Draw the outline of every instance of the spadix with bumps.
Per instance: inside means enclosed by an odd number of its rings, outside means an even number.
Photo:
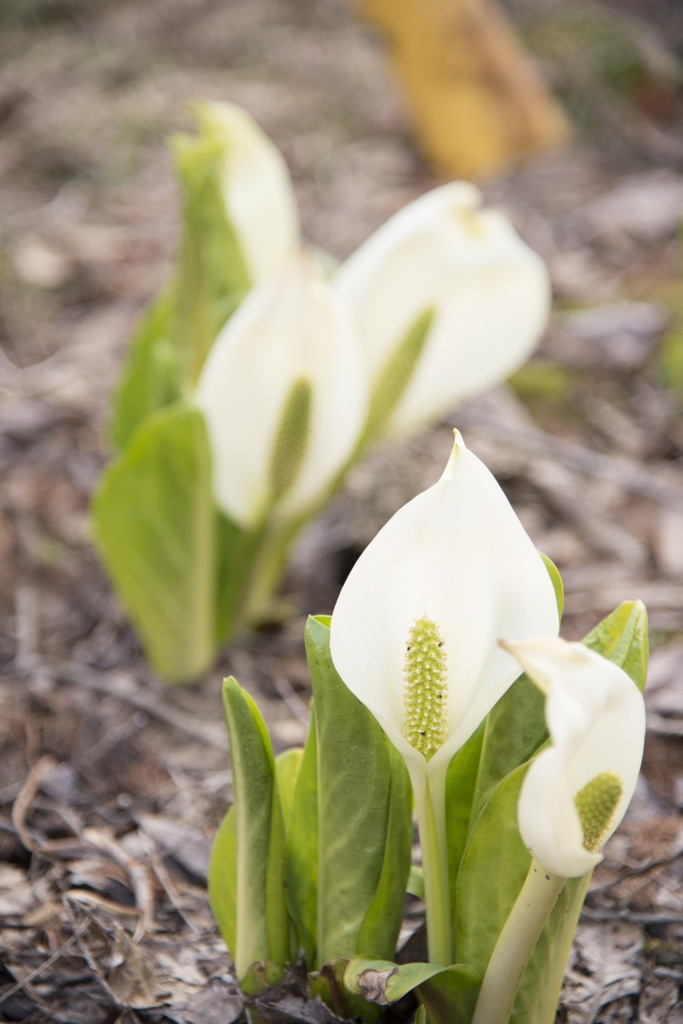
[[[447,682],[446,657],[443,639],[438,629],[438,625],[425,614],[413,624],[409,635],[405,660],[404,687],[405,739],[429,760],[445,741]]]

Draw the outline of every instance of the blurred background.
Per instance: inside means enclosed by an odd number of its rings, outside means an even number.
[[[551,325],[536,355],[505,387],[454,412],[452,420],[424,436],[386,445],[355,471],[346,490],[302,538],[285,589],[297,612],[283,627],[233,643],[212,676],[189,690],[170,690],[152,677],[90,546],[87,511],[90,494],[106,459],[106,403],[137,315],[168,275],[178,238],[179,200],[165,140],[174,129],[193,129],[189,106],[195,97],[241,103],[280,147],[292,172],[307,240],[343,259],[393,212],[457,171],[466,143],[452,156],[457,124],[436,139],[402,57],[401,40],[380,2],[355,7],[350,0],[0,0],[0,746],[0,913],[10,924],[0,931],[0,997],[61,946],[67,925],[60,895],[78,889],[100,924],[91,959],[110,954],[122,906],[135,915],[146,898],[149,930],[194,951],[173,981],[150,945],[144,954],[154,966],[146,995],[136,1003],[130,978],[103,986],[80,946],[0,1006],[0,1020],[124,1022],[128,1005],[144,1020],[198,1021],[197,1001],[212,978],[219,1022],[233,1020],[222,944],[213,933],[204,890],[209,841],[231,795],[225,731],[218,720],[220,678],[231,671],[262,707],[277,750],[303,741],[309,689],[302,641],[306,613],[331,613],[338,589],[359,553],[396,509],[439,477],[451,448],[453,424],[498,478],[536,544],[561,568],[567,594],[563,636],[577,640],[623,600],[641,598],[649,609],[653,647],[648,740],[642,785],[598,875],[573,956],[563,1021],[674,1021],[683,975],[683,500],[683,275],[680,234],[683,205],[683,5],[677,0],[507,0],[504,9],[527,53],[538,90],[544,82],[552,145],[509,150],[471,175],[549,265],[556,303]],[[155,1008],[162,974],[173,1012]],[[143,864],[151,873],[145,890],[130,864]],[[605,982],[604,957],[615,966]]]

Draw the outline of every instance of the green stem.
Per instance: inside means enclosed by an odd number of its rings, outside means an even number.
[[[443,966],[451,966],[453,959],[452,945],[448,859],[445,813],[445,779],[440,776],[430,779],[426,772],[420,774],[410,769],[418,821],[424,878],[429,962]]]
[[[487,968],[471,1024],[507,1024],[514,1002],[518,987],[530,956],[545,924],[565,883],[567,878],[549,874],[534,858],[524,885],[500,934]]]

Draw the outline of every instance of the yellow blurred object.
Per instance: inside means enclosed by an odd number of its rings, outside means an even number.
[[[492,175],[534,153],[555,148],[568,138],[568,125],[563,112],[544,87],[503,11],[491,0],[356,0],[362,16],[388,33],[394,63],[407,91],[419,145],[435,168],[455,176],[468,178]]]

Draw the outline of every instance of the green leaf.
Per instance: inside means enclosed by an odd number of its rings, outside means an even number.
[[[476,821],[479,814],[498,784],[514,770],[528,761],[548,738],[545,716],[545,696],[526,674],[522,674],[500,699],[489,714],[486,720],[482,750],[472,807],[471,826]]]
[[[232,677],[223,682],[223,699],[230,744],[235,812],[236,852],[236,919],[233,956],[237,978],[248,995],[258,989],[260,972],[252,970],[252,964],[270,962],[280,969],[289,957],[289,922],[285,906],[284,873],[284,829],[272,750],[266,727],[253,701]],[[211,902],[220,905],[221,897],[213,893]],[[272,969],[265,974],[271,978]]]
[[[482,980],[480,976],[471,968],[461,963],[447,968],[421,984],[417,990],[418,997],[425,1008],[428,1021],[432,1024],[468,1024],[473,1014]]]
[[[193,681],[209,668],[214,657],[215,549],[210,453],[205,423],[200,413],[179,402],[148,417],[133,435],[127,449],[106,467],[100,480],[92,506],[93,531],[99,554],[156,670],[170,682]]]
[[[360,1019],[367,1024],[377,1024],[381,1014],[380,1007],[348,989],[344,983],[345,971],[348,965],[348,960],[341,958],[336,958],[322,966],[320,970],[309,974],[308,979],[311,998],[319,997],[338,1017],[348,1020]]]
[[[222,936],[231,955],[234,960],[236,945],[237,896],[237,838],[234,805],[224,817],[213,842],[208,871],[208,889],[210,904]]]
[[[223,170],[226,155],[224,142],[208,120],[202,119],[199,135],[177,134],[170,140],[176,171],[180,180],[183,209],[183,230],[178,278],[178,300],[174,339],[184,354],[185,380],[192,386],[196,383],[200,370],[219,331],[245,296],[252,283],[249,277],[236,233],[228,218],[222,192]]]
[[[391,789],[384,861],[378,886],[374,898],[363,919],[357,941],[357,952],[377,950],[379,954],[394,954],[402,921],[407,879],[411,871],[411,846],[405,838],[412,835],[412,788],[405,762],[393,745],[388,743],[391,766]]]
[[[384,918],[373,903],[380,886],[402,905],[410,864],[412,825],[404,801],[409,804],[405,777],[394,771],[391,745],[370,711],[347,689],[335,670],[329,652],[329,619],[308,618],[306,644],[315,698],[318,758],[318,867],[317,962],[322,965],[336,957],[350,958],[358,952],[358,940],[364,923],[368,934],[372,931],[377,953],[394,953],[401,916],[389,907]]]
[[[285,828],[288,827],[296,784],[303,753],[303,748],[289,748],[275,757],[275,766],[281,807]]]
[[[446,815],[451,906],[455,908],[455,887],[462,857],[465,849],[470,829],[470,819],[479,768],[486,724],[484,721],[456,754],[449,766],[446,781]]]
[[[168,289],[148,305],[130,341],[124,367],[113,398],[110,433],[115,447],[119,449],[125,448],[137,426],[149,415],[178,399],[181,395],[182,369],[179,353],[172,340],[172,324],[175,305],[175,294]]]
[[[471,1015],[481,981],[481,977],[469,967],[459,964],[444,968],[438,965],[422,963],[413,963],[401,965],[369,955],[359,955],[349,963],[344,975],[344,983],[350,992],[383,1005],[391,1005],[414,990],[425,1007],[430,1024],[465,1024]]]
[[[649,641],[647,612],[642,600],[624,602],[613,612],[603,620],[583,639],[583,643],[623,668],[642,692],[646,686],[649,651]]]
[[[531,857],[520,837],[517,824],[517,807],[521,785],[528,766],[523,764],[499,784],[480,813],[473,830],[463,858],[457,882],[457,923],[456,946],[458,959],[468,964],[483,977],[498,936],[523,885],[531,862]]]
[[[310,701],[311,722],[295,786],[286,834],[285,863],[286,897],[289,912],[297,928],[307,965],[311,970],[315,962],[317,915],[318,828],[317,768],[317,744],[314,701]]]
[[[562,578],[557,568],[550,558],[541,552],[539,552],[549,574],[555,594],[558,610],[559,619],[561,620],[564,608],[564,590]]]

